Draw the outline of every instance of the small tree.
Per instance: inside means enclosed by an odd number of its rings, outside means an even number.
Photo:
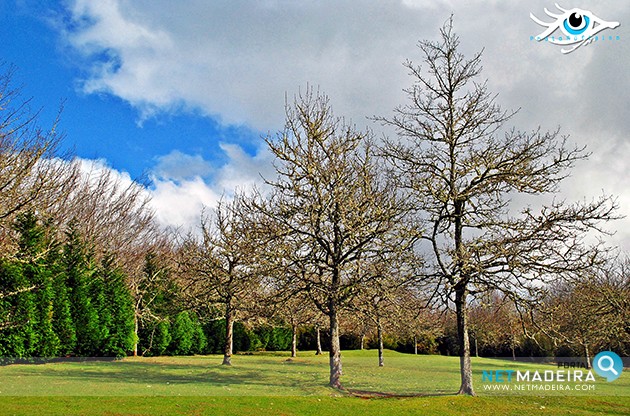
[[[158,350],[157,355],[163,354],[160,343],[156,344],[154,338],[158,334],[168,334],[168,317],[175,314],[171,312],[175,289],[175,285],[171,277],[171,270],[168,263],[168,250],[161,246],[154,246],[145,254],[143,268],[131,276],[128,283],[133,301],[133,320],[135,340],[132,350],[134,356],[138,356],[138,347],[141,340],[141,332],[144,332],[146,344],[143,354],[149,352],[154,345]]]
[[[202,240],[190,235],[186,238],[179,251],[179,263],[183,274],[184,294],[198,307],[209,310],[217,306],[222,309],[226,332],[223,365],[231,365],[234,341],[234,324],[240,314],[252,307],[254,297],[258,295],[258,284],[260,277],[255,268],[256,262],[256,240],[252,231],[253,226],[247,216],[247,209],[242,196],[237,196],[234,200],[228,203],[222,201],[214,212],[214,218],[204,217],[201,224]]]
[[[170,330],[171,326],[168,320],[162,320],[156,324],[151,337],[152,344],[148,351],[152,353],[155,351],[154,355],[161,355],[165,354],[168,348],[172,341],[172,336]]]
[[[170,352],[174,355],[188,355],[191,351],[193,347],[195,332],[195,324],[191,319],[187,311],[182,311],[176,315],[171,328],[171,336],[172,336],[170,348]]]
[[[389,330],[394,334],[403,323],[404,308],[408,297],[405,286],[411,281],[403,276],[402,268],[396,268],[397,261],[393,258],[381,258],[370,263],[363,264],[354,272],[358,274],[363,273],[375,277],[373,284],[362,288],[351,304],[350,309],[357,314],[358,321],[363,323],[361,344],[363,349],[363,338],[367,329],[371,326],[376,328],[378,356],[378,363],[380,367],[384,366],[384,333]]]
[[[431,252],[433,270],[426,281],[456,309],[461,379],[460,394],[474,395],[468,331],[468,303],[470,295],[489,290],[499,290],[515,301],[529,301],[535,305],[543,282],[551,278],[586,269],[600,260],[601,246],[588,247],[584,239],[589,230],[598,230],[599,222],[614,218],[614,203],[606,196],[594,202],[569,205],[556,200],[536,214],[528,207],[517,216],[510,209],[510,197],[516,194],[540,195],[556,193],[560,183],[574,163],[587,157],[583,148],[571,148],[558,133],[502,131],[505,124],[515,114],[501,110],[488,90],[486,83],[476,81],[481,72],[481,52],[467,60],[459,51],[459,39],[452,31],[452,18],[440,29],[440,42],[423,41],[419,44],[427,71],[409,62],[405,64],[415,82],[408,91],[409,104],[397,108],[393,118],[377,118],[397,130],[398,138],[387,141],[383,150],[398,178],[399,186],[415,204],[421,220],[420,228],[426,230],[423,239],[427,244],[426,251]]]
[[[569,282],[563,282],[553,285],[545,302],[537,328],[541,332],[551,338],[557,345],[570,348],[574,354],[584,356],[586,362],[590,367],[592,355],[595,351],[604,349],[615,350],[624,355],[630,350],[630,277],[627,260],[611,259],[610,263],[603,267],[591,270]]]

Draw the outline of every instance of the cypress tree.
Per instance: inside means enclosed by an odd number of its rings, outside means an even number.
[[[172,336],[170,332],[170,322],[167,320],[163,320],[156,324],[153,334],[153,350],[152,355],[164,355],[172,341]]]
[[[105,306],[102,310],[101,315],[101,325],[105,325],[107,330],[108,335],[103,349],[104,355],[109,356],[124,357],[128,351],[132,350],[136,340],[136,336],[134,330],[134,313],[135,315],[133,300],[129,289],[125,283],[125,276],[122,271],[115,266],[115,261],[113,256],[109,255],[104,257],[101,266],[100,275],[104,287],[103,296],[106,302]]]
[[[203,327],[197,315],[195,313],[192,318],[194,327],[193,332],[193,344],[190,352],[193,354],[205,354],[207,345],[208,344],[206,336],[203,330]]]
[[[93,257],[88,251],[75,228],[71,225],[68,232],[63,254],[63,263],[68,286],[72,318],[75,324],[76,340],[75,354],[81,356],[94,356],[98,355],[102,343],[102,339],[98,313],[94,303],[94,295],[92,291],[92,280],[95,272],[93,264]]]
[[[54,296],[51,272],[46,269],[46,264],[43,265],[26,265],[26,274],[31,276],[33,281],[39,284],[38,290],[33,293],[35,310],[34,333],[35,331],[35,343],[32,349],[32,354],[41,357],[55,357],[59,354],[60,342],[59,338],[54,329],[54,311],[53,302]]]
[[[21,284],[23,288],[34,288],[17,296],[20,301],[25,302],[22,306],[27,313],[28,321],[22,327],[27,345],[26,354],[43,357],[53,357],[57,355],[59,347],[59,339],[53,328],[53,301],[54,297],[51,273],[47,263],[48,249],[55,244],[47,235],[48,228],[45,224],[41,224],[31,211],[18,216],[14,225],[15,230],[19,233],[17,259],[21,274]]]
[[[21,263],[15,261],[1,260],[0,265],[0,285],[5,293],[11,293],[11,295],[3,296],[0,300],[0,309],[4,321],[3,328],[0,332],[0,356],[7,358],[22,358],[30,356],[36,343],[36,338],[34,324],[36,312],[34,303],[32,290],[24,290],[30,287],[29,282],[25,281],[22,271]]]
[[[190,353],[193,346],[193,341],[195,330],[196,328],[187,311],[182,311],[176,315],[173,323],[171,332],[172,334],[172,339],[171,344],[169,347],[169,351],[174,355],[186,355]]]
[[[59,269],[59,265],[56,264],[54,270],[53,283],[53,329],[60,341],[59,345],[58,354],[62,356],[67,356],[72,355],[75,350],[77,341],[76,332],[72,316],[69,291],[71,290],[67,286],[67,276],[64,271]]]

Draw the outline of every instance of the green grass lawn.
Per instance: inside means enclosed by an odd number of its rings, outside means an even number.
[[[510,414],[521,415],[546,413],[556,415],[630,414],[630,371],[626,370],[618,380],[609,384],[598,376],[594,392],[501,392],[483,391],[482,370],[517,369],[541,370],[540,366],[480,358],[473,360],[474,380],[479,397],[461,397],[452,395],[459,387],[458,357],[407,355],[386,351],[385,367],[379,369],[375,351],[345,351],[343,355],[344,373],[342,380],[346,391],[338,391],[326,387],[328,375],[328,356],[316,356],[311,352],[300,353],[297,359],[290,360],[287,354],[238,355],[233,358],[233,367],[220,366],[221,356],[130,358],[114,362],[57,363],[37,365],[12,365],[0,367],[0,414],[133,415],[203,414],[214,415],[409,415]]]

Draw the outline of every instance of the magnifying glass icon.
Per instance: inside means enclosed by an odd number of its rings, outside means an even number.
[[[619,375],[618,371],[614,368],[614,362],[612,357],[605,355],[603,356],[602,356],[597,360],[597,364],[601,371],[606,372],[610,372],[617,376],[618,375]],[[603,362],[605,361],[609,364],[608,366],[604,366]]]

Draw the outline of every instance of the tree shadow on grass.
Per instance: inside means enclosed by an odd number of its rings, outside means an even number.
[[[50,394],[55,395],[61,393],[53,386],[61,384],[68,395],[83,394],[87,391],[96,395],[109,395],[118,393],[126,395],[143,395],[147,393],[147,388],[152,387],[152,394],[165,395],[177,394],[219,396],[232,395],[311,395],[322,389],[323,380],[317,369],[307,364],[292,363],[288,365],[282,362],[270,360],[258,368],[247,363],[236,363],[232,366],[225,366],[205,361],[182,363],[175,363],[155,361],[122,361],[106,362],[86,362],[58,363],[47,365],[24,365],[12,367],[15,376],[21,377],[25,381],[29,379],[38,384],[42,383],[51,387],[38,387],[33,394]]]
[[[109,363],[100,363],[94,366],[85,365],[69,366],[62,368],[56,366],[49,371],[40,372],[39,375],[67,379],[75,379],[89,381],[100,381],[128,383],[179,384],[197,383],[222,385],[229,384],[238,384],[261,379],[262,375],[260,371],[241,368],[233,368],[217,365],[209,365],[201,367],[197,365],[173,364],[163,364],[152,362],[141,363],[137,362],[113,362]]]
[[[455,393],[445,392],[417,393],[403,393],[383,392],[354,389],[343,388],[340,390],[350,396],[365,399],[398,399],[403,398],[426,397],[432,397],[453,396],[457,395]]]

